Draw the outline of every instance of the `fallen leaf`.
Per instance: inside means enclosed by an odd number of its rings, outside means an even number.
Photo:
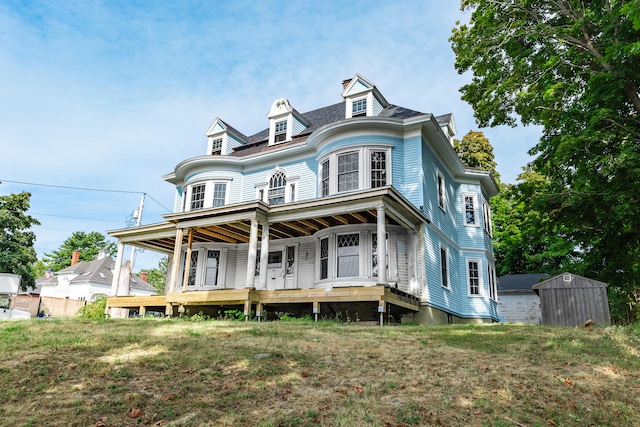
[[[546,420],[548,425],[557,426],[557,425],[552,419],[548,419]]]
[[[141,414],[141,410],[138,408],[132,408],[129,415],[132,418],[136,418],[140,416]]]
[[[356,385],[355,387],[354,385],[354,390],[358,393],[362,393],[363,391],[363,387]]]

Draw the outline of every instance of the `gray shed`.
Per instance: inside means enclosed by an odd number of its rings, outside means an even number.
[[[546,325],[567,326],[580,326],[590,319],[598,325],[610,325],[610,314],[607,293],[608,284],[569,273],[564,273],[532,286],[533,290],[539,295],[542,319],[542,324]]]

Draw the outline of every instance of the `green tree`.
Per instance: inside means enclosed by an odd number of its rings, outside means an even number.
[[[167,270],[168,261],[168,257],[164,257],[159,260],[157,268],[150,269],[146,270],[149,274],[147,282],[155,288],[159,294],[164,294],[164,289]]]
[[[549,181],[542,192],[537,192],[530,202],[542,215],[548,215],[550,222],[560,224],[565,237],[582,255],[579,273],[609,283],[622,302],[612,312],[623,313],[630,301],[632,307],[640,302],[637,291],[640,268],[637,251],[640,244],[640,78],[640,1],[598,0],[589,2],[528,0],[493,1],[489,0],[462,0],[462,8],[472,10],[470,22],[454,28],[451,39],[458,72],[473,72],[472,82],[461,88],[463,99],[471,103],[479,126],[515,125],[518,116],[524,124],[537,124],[543,126],[543,136],[530,153],[536,156],[533,167]]]
[[[490,172],[496,181],[500,182],[500,176],[496,169],[497,167],[495,160],[493,147],[481,131],[470,131],[460,140],[454,139],[454,148],[464,163],[469,166],[482,169]]]
[[[11,194],[7,196],[0,196],[0,272],[16,274],[22,276],[21,285],[23,290],[34,286],[35,280],[31,273],[31,266],[37,261],[37,255],[34,248],[35,234],[31,229],[32,226],[40,224],[38,220],[26,214],[30,207],[30,200],[31,194],[27,192],[16,194]]]
[[[73,251],[78,250],[80,253],[79,261],[90,261],[94,260],[100,251],[104,249],[108,250],[111,257],[116,253],[116,243],[107,241],[104,235],[98,232],[92,232],[88,233],[79,231],[81,232],[75,232],[67,239],[62,244],[59,248],[50,253],[46,253],[43,260],[46,265],[56,271],[61,270],[71,265]]]

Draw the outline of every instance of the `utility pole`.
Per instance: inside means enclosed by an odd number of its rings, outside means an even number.
[[[133,217],[137,219],[136,223],[136,227],[140,226],[143,211],[144,201],[146,194],[147,193],[143,193],[138,210],[134,210]],[[135,254],[136,248],[134,245],[132,248],[131,256],[130,261],[131,259],[130,265],[131,263],[131,272],[133,272],[133,268],[135,260]]]

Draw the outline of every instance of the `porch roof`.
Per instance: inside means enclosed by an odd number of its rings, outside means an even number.
[[[193,229],[193,242],[215,242],[235,244],[249,243],[250,223],[253,219],[269,224],[269,238],[273,240],[306,236],[310,236],[320,230],[339,225],[360,224],[366,223],[375,224],[377,220],[377,208],[384,208],[386,223],[414,230],[429,220],[397,191],[392,186],[273,206],[268,205],[260,201],[255,201],[179,213],[165,215],[166,222],[136,227],[108,231],[108,233],[123,243],[169,254],[173,253],[177,228]],[[184,233],[183,244],[187,244],[188,236]]]

